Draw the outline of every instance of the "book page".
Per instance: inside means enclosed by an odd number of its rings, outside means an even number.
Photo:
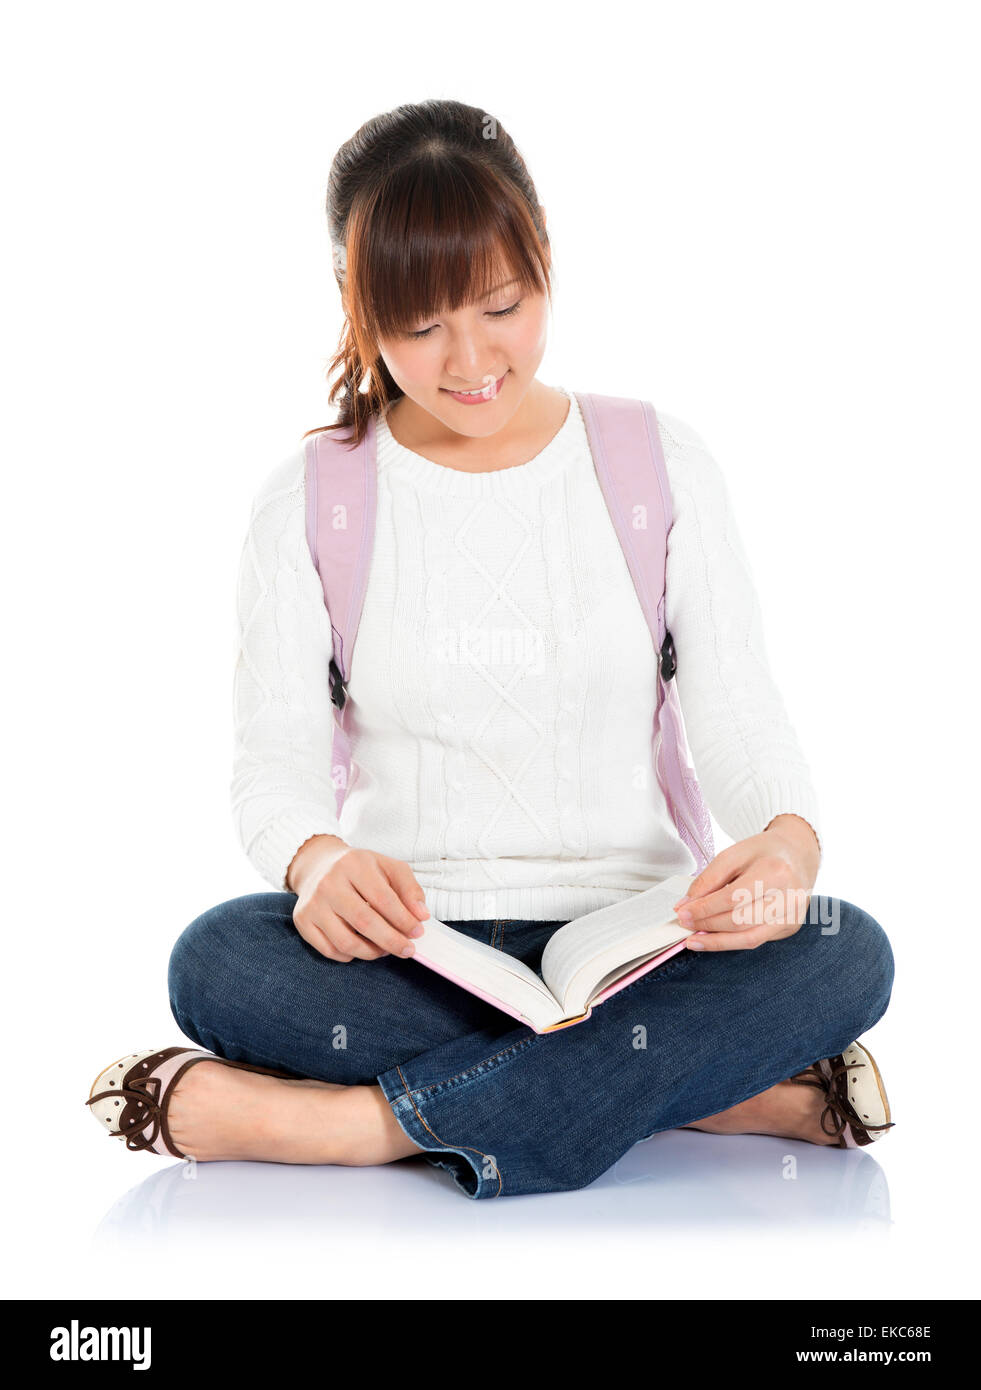
[[[444,974],[456,983],[496,1002],[508,1005],[537,1029],[562,1020],[563,1013],[549,989],[529,966],[501,951],[466,936],[431,916],[422,923],[424,934],[414,940],[415,958]]]
[[[654,887],[578,918],[556,931],[545,947],[542,962],[542,975],[561,1007],[563,1016],[570,1016],[584,1011],[591,998],[621,974],[692,933],[677,922],[673,904],[687,892],[696,875],[676,875]]]

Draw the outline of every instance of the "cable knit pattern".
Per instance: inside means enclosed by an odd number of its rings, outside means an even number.
[[[448,627],[449,568],[452,554],[452,540],[446,533],[433,527],[423,535],[423,551],[425,562],[426,625],[424,631],[424,649],[431,655],[423,669],[428,682],[428,705],[432,715],[435,739],[444,765],[433,795],[433,805],[437,812],[434,827],[439,858],[457,858],[464,853],[465,835],[463,820],[465,809],[461,799],[466,789],[466,772],[444,663],[436,658],[440,649],[440,636]],[[392,664],[398,661],[396,646],[401,637],[393,630]]]
[[[239,573],[232,809],[241,845],[261,876],[279,891],[296,850],[313,834],[327,833],[409,862],[437,918],[573,919],[679,873],[694,873],[694,861],[672,823],[650,764],[657,658],[596,473],[578,405],[568,391],[570,411],[560,431],[533,460],[517,467],[476,475],[437,464],[395,442],[384,418],[378,421],[378,505],[375,546],[350,678],[352,779],[339,820],[331,772],[332,714],[327,676],[332,633],[305,535],[303,449],[297,449],[269,476],[255,500]],[[759,605],[721,471],[698,436],[681,420],[658,413],[675,512],[668,550],[666,615],[678,652],[678,685],[694,764],[709,808],[733,840],[759,832],[780,812],[794,812],[821,832],[810,773],[767,665]]]

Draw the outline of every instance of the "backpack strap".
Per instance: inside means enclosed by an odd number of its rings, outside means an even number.
[[[305,440],[305,474],[306,536],[313,561],[319,575],[332,631],[333,654],[327,672],[334,711],[335,729],[332,773],[337,799],[338,816],[349,786],[351,767],[350,706],[347,695],[353,652],[365,597],[374,540],[377,494],[376,447],[376,422],[371,416],[362,442],[356,446],[325,431],[311,436]]]
[[[596,471],[646,619],[659,654],[663,678],[669,681],[676,668],[671,637],[665,626],[664,601],[668,534],[673,520],[671,496],[655,412],[650,403],[624,398],[575,393],[583,418]]]
[[[575,392],[581,410],[597,475],[658,655],[658,691],[653,732],[654,769],[678,832],[692,853],[700,872],[714,856],[711,820],[703,800],[689,754],[675,676],[679,664],[672,636],[666,627],[665,606],[667,540],[673,521],[671,491],[656,414],[650,402]]]

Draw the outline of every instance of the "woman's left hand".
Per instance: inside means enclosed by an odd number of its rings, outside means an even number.
[[[722,850],[693,881],[687,897],[675,904],[680,921],[695,933],[684,942],[689,949],[711,951],[749,949],[796,933],[805,920],[821,857],[817,837],[808,822],[793,814],[780,814],[762,832]]]

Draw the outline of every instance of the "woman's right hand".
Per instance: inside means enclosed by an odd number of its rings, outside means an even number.
[[[410,938],[424,934],[421,922],[430,915],[424,901],[424,893],[407,863],[369,850],[352,848],[335,836],[318,835],[305,842],[292,861],[286,879],[297,898],[292,917],[301,936],[320,953],[334,961],[346,963],[355,958],[371,961],[387,954],[408,957],[415,953]]]

